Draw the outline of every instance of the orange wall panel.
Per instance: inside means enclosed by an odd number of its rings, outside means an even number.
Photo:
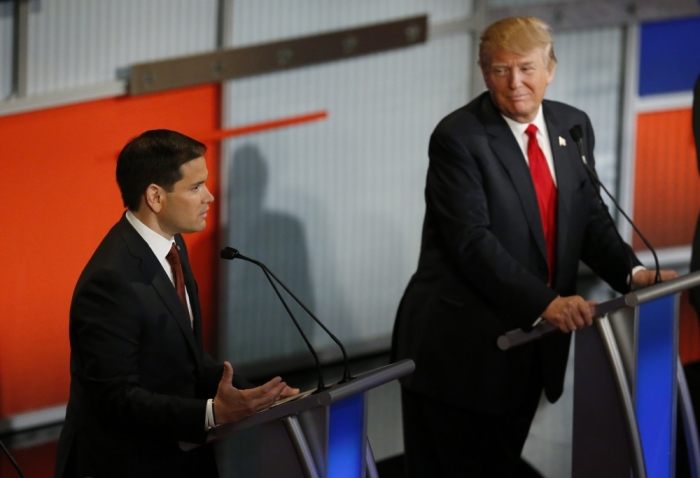
[[[11,450],[12,455],[24,474],[28,478],[52,478],[53,474],[57,448],[57,443],[54,442],[28,448]],[[16,478],[19,476],[12,465],[4,454],[0,454],[0,478]]]
[[[174,129],[196,138],[213,138],[219,126],[220,94],[218,84],[138,97],[120,97],[4,117],[0,117],[0,176],[4,182],[0,190],[3,230],[0,241],[3,251],[0,272],[0,306],[4,313],[0,325],[0,416],[67,402],[69,383],[68,311],[73,288],[83,267],[106,232],[119,219],[123,209],[115,177],[116,156],[126,141],[148,129],[161,128]],[[186,237],[199,286],[205,320],[205,339],[211,350],[212,318],[215,313],[218,239],[218,205],[215,201],[204,232]],[[210,174],[208,185],[216,197],[219,192],[219,150],[217,142],[209,141],[206,157]]]
[[[690,303],[687,290],[681,294],[680,300],[679,323],[679,353],[682,363],[686,364],[700,360],[700,326],[696,312]]]
[[[691,109],[682,109],[669,111],[639,114],[637,123],[634,199],[634,221],[655,248],[660,248],[687,245],[691,244],[700,203],[700,181],[692,132]],[[646,248],[636,234],[633,239],[633,246],[636,251]]]

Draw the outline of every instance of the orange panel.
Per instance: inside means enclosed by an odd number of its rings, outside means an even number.
[[[0,277],[0,299],[3,315],[0,325],[0,417],[67,401],[69,381],[68,313],[71,295],[79,274],[99,242],[123,211],[115,177],[116,155],[127,141],[147,129],[160,128],[174,129],[196,138],[212,138],[218,129],[220,114],[220,97],[218,84],[140,97],[121,97],[9,116],[0,117],[0,175],[4,182],[0,192],[0,200],[4,206],[1,244],[4,251]],[[205,341],[210,342],[216,290],[218,235],[218,207],[215,201],[206,231],[187,237],[194,270],[199,283],[205,320]],[[216,141],[210,141],[207,159],[210,175],[208,187],[218,196],[219,150]]]
[[[9,450],[26,477],[31,478],[52,478],[54,475],[54,465],[56,457],[57,443],[55,442],[23,449],[17,449]],[[0,478],[14,478],[18,477],[17,473],[12,465],[4,454],[0,454]]]
[[[696,312],[690,303],[687,291],[681,294],[679,325],[679,352],[683,365],[700,360],[700,326]]]
[[[637,133],[634,198],[634,221],[655,248],[660,248],[687,245],[691,244],[700,205],[700,184],[692,129],[690,108],[661,112],[639,114],[637,124]],[[646,249],[640,239],[635,235],[633,245],[635,250]]]

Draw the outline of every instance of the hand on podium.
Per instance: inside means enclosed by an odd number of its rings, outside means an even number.
[[[215,419],[217,425],[239,421],[268,408],[278,399],[297,394],[299,390],[288,387],[280,377],[276,377],[261,386],[250,389],[240,390],[232,386],[233,368],[229,362],[224,362],[224,370],[213,404]]]
[[[632,282],[634,287],[637,289],[646,287],[655,284],[656,271],[652,269],[650,270],[644,269],[636,272],[633,276]],[[678,274],[673,270],[659,270],[662,282],[677,278]]]
[[[587,301],[579,295],[564,297],[558,297],[552,301],[542,315],[543,318],[557,327],[564,333],[568,333],[574,330],[579,329],[592,324],[593,318],[593,312],[592,308],[598,302],[591,300]]]

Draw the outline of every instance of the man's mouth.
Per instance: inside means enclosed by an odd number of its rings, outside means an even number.
[[[526,94],[521,94],[519,95],[514,95],[509,97],[509,100],[512,101],[519,101],[527,99],[529,96]]]

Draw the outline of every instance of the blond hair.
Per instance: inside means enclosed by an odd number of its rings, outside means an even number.
[[[526,55],[538,48],[542,49],[544,56],[543,60],[551,71],[556,65],[557,61],[554,54],[553,41],[551,34],[551,27],[544,21],[536,17],[510,17],[498,21],[489,26],[481,35],[479,49],[479,64],[482,69],[489,67],[492,57],[496,50],[503,49],[517,54]]]

